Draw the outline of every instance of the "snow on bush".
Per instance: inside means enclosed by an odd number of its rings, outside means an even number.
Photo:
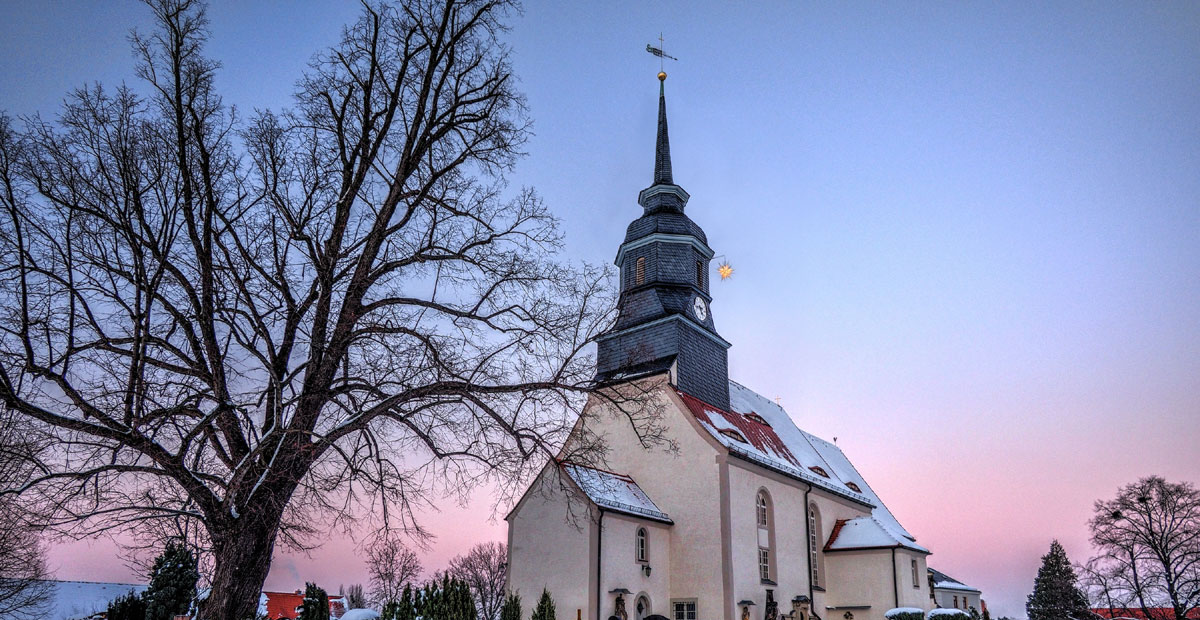
[[[905,608],[895,608],[891,609],[885,613],[885,617],[889,620],[924,620],[925,616],[924,610],[919,608],[903,607]]]
[[[344,613],[339,620],[377,620],[381,617],[380,613],[374,610],[366,609],[353,609]]]
[[[937,618],[941,620],[946,620],[965,619],[969,617],[967,613],[959,609],[945,608],[939,608],[930,611],[928,614],[928,619]]]

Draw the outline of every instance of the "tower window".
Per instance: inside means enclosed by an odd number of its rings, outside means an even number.
[[[696,261],[696,286],[702,290],[705,290],[705,269],[703,261]]]
[[[636,536],[636,549],[635,553],[637,562],[647,562],[647,532],[645,528],[638,528]]]
[[[912,581],[913,587],[919,589],[920,587],[918,575],[918,562],[915,558],[911,560]]]
[[[640,257],[636,259],[635,268],[635,285],[639,286],[645,283],[645,265],[646,261],[645,257]]]

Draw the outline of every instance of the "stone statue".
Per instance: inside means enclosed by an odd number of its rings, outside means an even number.
[[[625,602],[622,595],[618,594],[616,598],[615,605],[616,615],[622,620],[628,620],[628,615],[625,606]]]

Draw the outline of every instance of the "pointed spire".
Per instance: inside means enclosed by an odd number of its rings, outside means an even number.
[[[661,71],[658,75],[660,82],[659,113],[654,176],[653,184],[639,193],[638,202],[648,213],[666,210],[682,213],[689,197],[686,191],[674,183],[671,164],[665,101],[664,82],[667,74]]]
[[[673,185],[672,172],[665,101],[665,91],[664,87],[666,74],[661,72],[658,76],[660,81],[660,93],[654,179],[653,186],[662,184]]]

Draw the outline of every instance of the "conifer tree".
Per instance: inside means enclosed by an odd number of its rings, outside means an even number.
[[[306,584],[304,600],[302,604],[302,611],[296,620],[330,620],[328,597],[326,592],[315,584],[310,582]]]
[[[556,614],[554,602],[547,590],[545,588],[534,611],[531,620],[556,620]]]
[[[1029,595],[1026,607],[1029,620],[1082,620],[1091,616],[1090,608],[1085,597],[1078,587],[1076,574],[1063,548],[1058,541],[1054,539],[1048,553],[1044,556],[1035,581],[1033,592]]]
[[[195,598],[199,573],[196,558],[185,545],[172,541],[155,560],[152,570],[152,577],[148,588],[143,595],[146,607],[145,616],[146,620],[170,620],[177,615],[186,614]]]
[[[125,595],[118,597],[109,603],[105,617],[109,620],[145,620],[146,616],[146,603],[142,596],[134,592],[130,592]]]
[[[500,620],[521,620],[521,600],[518,594],[510,592],[506,598],[501,609],[500,616]]]

